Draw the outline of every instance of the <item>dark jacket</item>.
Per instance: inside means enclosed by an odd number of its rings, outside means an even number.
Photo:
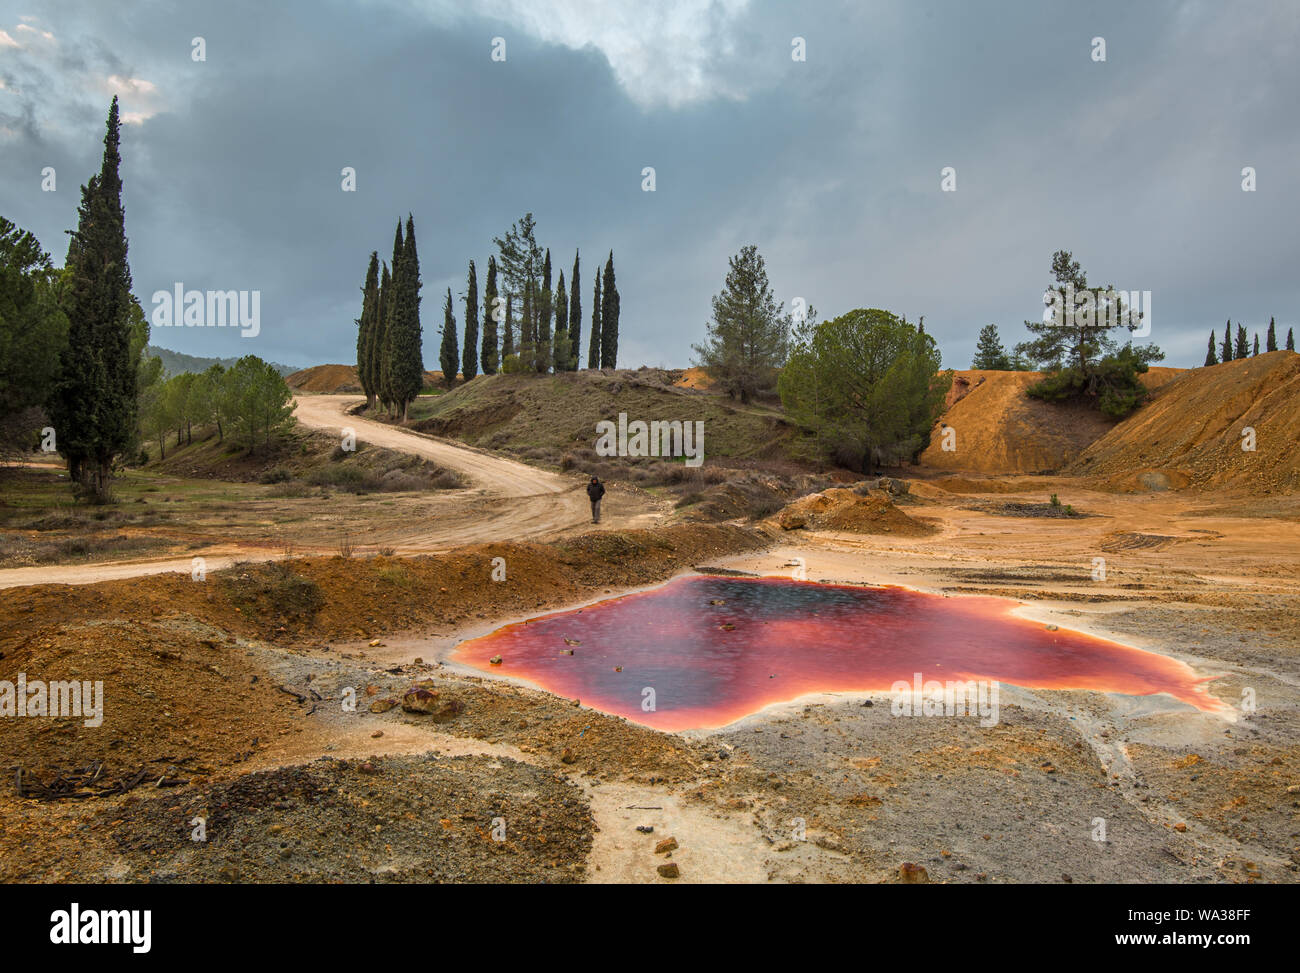
[[[588,497],[593,503],[601,499],[605,493],[605,486],[598,481],[588,483],[586,490]]]

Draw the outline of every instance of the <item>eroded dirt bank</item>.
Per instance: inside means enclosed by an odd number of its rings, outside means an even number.
[[[6,880],[212,881],[896,881],[904,861],[923,865],[931,881],[1296,881],[1299,855],[1300,722],[1300,593],[1295,522],[1216,498],[1119,501],[1111,516],[1047,522],[992,513],[966,496],[932,494],[907,509],[936,529],[922,538],[685,525],[652,532],[605,532],[553,544],[483,545],[425,558],[309,559],[216,572],[203,585],[171,575],[73,588],[19,588],[0,593],[1,674],[105,680],[104,726],[87,729],[79,719],[12,721],[3,736],[4,765],[50,785],[58,774],[102,760],[102,782],[148,777],[124,795],[46,802],[0,793],[0,855]],[[1238,708],[1233,721],[1165,699],[1003,689],[999,720],[891,717],[889,697],[851,694],[798,699],[712,733],[660,734],[538,690],[439,664],[455,641],[506,620],[659,582],[684,569],[724,563],[732,569],[849,582],[897,582],[950,594],[977,591],[1019,598],[1036,620],[1090,630],[1182,658],[1213,680],[1211,692]],[[388,704],[419,686],[435,694],[432,715]],[[1094,552],[1107,550],[1108,579],[1094,582],[1088,572]],[[505,557],[506,582],[491,582],[492,557]],[[196,818],[204,819],[207,841],[192,840]],[[672,860],[679,877],[663,878],[656,868]],[[654,853],[670,837],[678,848]]]

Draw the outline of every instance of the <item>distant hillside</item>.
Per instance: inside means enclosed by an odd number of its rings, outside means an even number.
[[[294,391],[328,394],[358,394],[363,391],[355,365],[337,364],[315,365],[286,375],[286,382]],[[442,391],[442,373],[438,371],[426,371],[424,373],[424,391]]]
[[[220,364],[227,369],[237,363],[238,357],[224,358],[215,358],[192,356],[149,344],[146,348],[146,354],[152,357],[157,357],[162,360],[164,372],[168,377],[185,373],[196,373],[203,372],[214,364]],[[294,367],[272,362],[272,366],[284,377],[298,370]]]

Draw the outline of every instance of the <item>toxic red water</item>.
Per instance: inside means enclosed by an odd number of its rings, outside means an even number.
[[[1164,693],[1207,712],[1223,709],[1191,668],[1177,660],[1071,630],[1048,631],[1043,624],[1012,616],[1015,601],[986,597],[944,597],[896,587],[867,588],[765,578],[687,576],[659,588],[513,624],[458,646],[451,657],[473,667],[519,678],[628,720],[667,731],[723,726],[768,705],[816,692],[888,692],[896,680],[912,684],[917,672],[927,681],[995,681],[1034,689],[1085,690],[1141,695]],[[654,711],[643,709],[646,688],[653,689]]]

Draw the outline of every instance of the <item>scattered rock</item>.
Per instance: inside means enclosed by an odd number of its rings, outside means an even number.
[[[402,699],[402,709],[408,713],[427,715],[435,722],[445,722],[461,714],[465,708],[460,700],[444,696],[436,691],[420,687],[414,687],[406,692]]]
[[[398,705],[398,701],[392,697],[388,697],[374,701],[370,705],[369,710],[373,713],[384,713]]]
[[[575,762],[576,758],[574,751],[570,748],[566,747],[563,750],[560,758],[562,763],[571,764]]]
[[[904,862],[899,869],[900,880],[904,883],[911,884],[917,884],[928,883],[928,873],[925,867],[911,862]]]
[[[500,655],[496,655],[491,657],[489,661],[491,665],[500,665],[502,662],[502,658]]]
[[[657,866],[657,871],[660,876],[666,878],[678,878],[681,874],[677,863],[673,862],[668,862]]]
[[[669,837],[657,842],[655,849],[655,854],[663,854],[675,850],[679,847],[678,843],[674,837]]]
[[[637,831],[643,834],[650,834],[654,832],[654,827],[650,825],[643,825],[635,827]]]

